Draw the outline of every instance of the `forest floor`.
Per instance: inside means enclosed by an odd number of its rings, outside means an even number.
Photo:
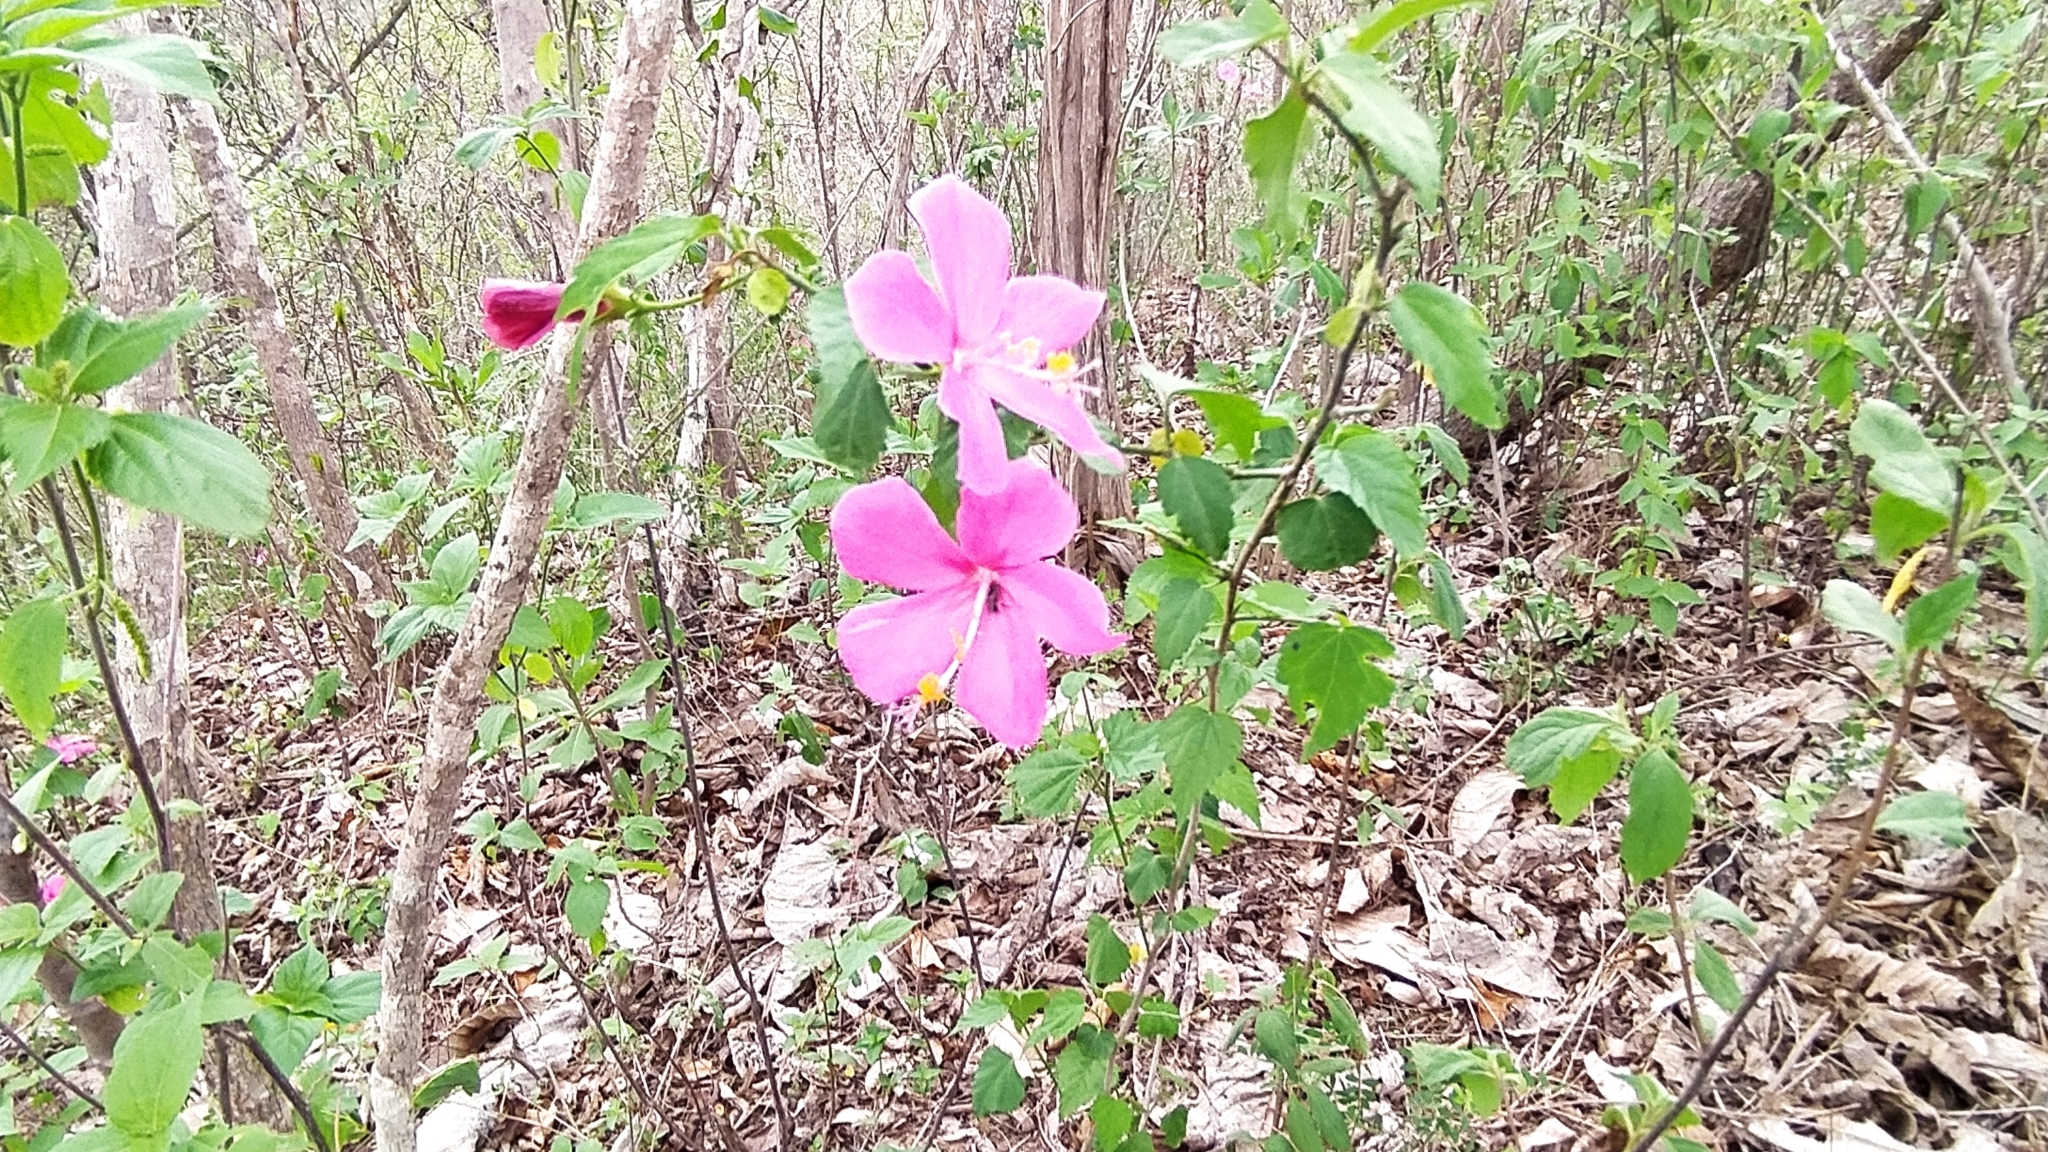
[[[1633,1099],[1621,1071],[1647,1072],[1675,1092],[1724,1010],[1685,984],[1678,945],[1624,927],[1653,891],[1632,889],[1614,852],[1620,807],[1611,793],[1567,826],[1501,766],[1507,736],[1544,705],[1682,698],[1679,729],[1705,822],[1670,891],[1711,888],[1756,921],[1702,926],[1746,986],[1787,930],[1824,901],[1858,828],[1890,733],[1898,680],[1877,649],[1830,630],[1817,613],[1820,585],[1842,575],[1881,591],[1889,575],[1838,557],[1818,522],[1764,538],[1785,586],[1742,591],[1741,541],[1701,523],[1685,577],[1705,598],[1670,641],[1642,629],[1617,644],[1597,639],[1618,606],[1555,558],[1598,553],[1602,520],[1616,518],[1609,484],[1570,494],[1564,529],[1507,539],[1488,527],[1442,542],[1474,618],[1463,641],[1385,613],[1404,671],[1384,751],[1363,771],[1332,754],[1300,762],[1301,735],[1278,694],[1260,687],[1241,706],[1262,811],[1257,826],[1227,811],[1237,842],[1198,863],[1192,891],[1221,915],[1161,957],[1160,982],[1183,1012],[1182,1034],[1142,1050],[1141,1098],[1191,1102],[1189,1144],[1202,1148],[1275,1129],[1275,1073],[1244,1033],[1244,1020],[1296,962],[1330,964],[1371,1038],[1346,1103],[1363,1148],[1619,1148],[1599,1120],[1606,1105]],[[1018,1113],[976,1121],[967,1090],[983,1033],[955,1033],[971,965],[989,987],[1078,986],[1090,914],[1130,921],[1112,865],[1090,866],[1074,824],[1011,817],[1005,752],[948,710],[885,742],[879,714],[847,684],[829,647],[792,638],[793,624],[830,625],[825,608],[729,604],[691,622],[721,658],[693,666],[690,713],[722,910],[749,982],[773,1008],[777,1077],[799,1132],[822,1147],[1074,1148],[1041,1087]],[[1915,699],[1903,775],[1907,788],[1956,792],[1975,814],[1971,844],[1888,837],[1809,960],[1763,1000],[1700,1103],[1705,1129],[1725,1148],[2048,1147],[2048,1040],[2037,973],[2048,948],[2048,836],[2038,801],[2048,708],[1996,639],[2021,633],[2015,596],[1992,592],[1977,625]],[[611,961],[582,989],[557,969],[590,970],[537,853],[479,852],[459,834],[444,871],[436,967],[509,949],[512,960],[432,989],[429,1056],[474,1056],[510,1088],[482,1121],[482,1147],[530,1147],[615,1131],[623,1113],[675,1125],[666,1146],[718,1147],[701,1117],[716,1112],[743,1148],[773,1147],[776,1126],[746,992],[731,975],[684,791],[654,801],[667,829],[646,858],[666,867],[616,876],[607,936],[632,959]],[[212,630],[195,653],[198,730],[237,834],[219,845],[223,873],[249,897],[236,921],[251,969],[267,970],[307,938],[353,966],[375,965],[381,879],[397,854],[420,718],[409,702],[306,725],[299,714],[316,663],[278,613],[244,608]],[[468,805],[528,819],[552,846],[614,826],[620,806],[603,769],[546,777],[522,805],[516,766],[494,761],[473,773]],[[1499,1114],[1479,1119],[1415,1084],[1397,1050],[1418,1041],[1505,1048],[1522,1074]],[[834,991],[802,971],[800,941],[888,914],[914,922],[873,974]],[[904,833],[921,829],[944,846],[930,883],[959,893],[906,908],[895,881]],[[828,739],[818,766],[753,711],[765,696],[803,710]],[[1332,580],[1323,591],[1376,620],[1382,590]],[[1123,684],[1154,684],[1140,631]],[[1539,508],[1520,506],[1486,522],[1540,524]],[[585,1012],[629,1023],[599,1043]],[[1089,709],[1159,704],[1088,694]]]

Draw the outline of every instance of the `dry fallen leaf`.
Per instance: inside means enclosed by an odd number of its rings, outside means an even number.
[[[1519,776],[1503,770],[1492,770],[1476,774],[1462,786],[1452,802],[1448,819],[1449,837],[1453,854],[1462,856],[1473,849],[1503,815],[1511,811],[1515,794],[1522,786]]]

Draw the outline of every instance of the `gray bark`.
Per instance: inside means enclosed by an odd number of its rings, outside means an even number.
[[[263,256],[247,192],[234,169],[215,111],[209,104],[187,101],[179,109],[183,133],[210,212],[216,263],[231,292],[246,301],[242,310],[256,359],[267,385],[273,415],[318,534],[329,573],[345,666],[355,684],[368,684],[374,673],[376,626],[361,609],[371,599],[398,599],[388,567],[371,543],[348,549],[358,518],[337,468],[338,456],[319,421],[310,388],[281,307],[274,278]]]
[[[1113,213],[1132,7],[1130,0],[1048,0],[1045,11],[1047,42],[1034,238],[1037,271],[1062,275],[1085,286],[1100,287],[1107,281],[1109,228]],[[1092,570],[1130,571],[1136,556],[1109,548],[1093,526],[1102,521],[1132,516],[1129,483],[1125,476],[1100,474],[1064,450],[1056,458],[1059,472],[1081,511],[1084,535],[1070,548],[1069,561]],[[1108,310],[1095,329],[1073,352],[1078,363],[1094,366],[1098,391],[1087,401],[1091,413],[1115,430],[1120,418],[1119,378],[1107,334]]]
[[[182,799],[205,805],[190,724],[186,614],[188,599],[181,523],[172,516],[117,504],[105,521],[114,586],[132,608],[148,650],[150,674],[143,676],[140,656],[124,631],[117,634],[117,678],[143,759],[137,770],[150,774],[164,802]],[[179,290],[174,258],[176,227],[168,115],[163,101],[152,92],[110,76],[104,81],[113,112],[110,156],[99,169],[95,211],[100,257],[101,305],[113,316],[126,317],[160,310],[170,304]],[[225,929],[225,918],[215,878],[209,829],[204,818],[184,818],[170,822],[169,860],[185,878],[171,911],[171,926],[186,939]],[[285,1126],[292,1120],[289,1106],[247,1052],[220,1037],[227,1058],[208,1061],[209,1080],[229,1117]],[[184,407],[175,352],[108,394],[110,408],[175,413]],[[236,976],[232,951],[218,965],[224,978]],[[131,32],[146,29],[139,18],[127,19]]]
[[[484,704],[483,684],[528,585],[577,414],[569,396],[568,361],[572,333],[557,332],[533,406],[511,489],[472,605],[436,683],[417,793],[408,813],[404,842],[392,876],[382,957],[384,1000],[378,1017],[379,1047],[368,1093],[381,1152],[414,1152],[416,1134],[411,1098],[421,1064],[423,983],[432,958],[428,951],[436,882],[465,777],[476,717]],[[621,27],[618,62],[592,164],[593,176],[577,246],[579,254],[630,226],[637,216],[650,139],[669,70],[678,12],[668,0],[629,0]],[[591,369],[603,363],[610,329],[594,329],[584,364]],[[596,382],[591,371],[574,383],[580,395]]]

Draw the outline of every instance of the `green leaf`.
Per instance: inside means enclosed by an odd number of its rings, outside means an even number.
[[[537,651],[543,651],[555,645],[554,635],[545,618],[537,609],[530,605],[521,605],[516,613],[507,642],[508,647]]]
[[[87,470],[102,487],[131,504],[175,515],[189,524],[232,537],[259,536],[270,517],[269,476],[261,463],[239,440],[200,421],[158,413],[115,413],[108,437],[87,452]]]
[[[106,159],[110,147],[102,128],[69,102],[58,98],[58,92],[79,100],[80,79],[71,72],[47,69],[30,73],[27,98],[20,108],[24,136],[32,145],[45,144],[62,147],[75,163],[82,165],[96,164]]]
[[[152,929],[162,925],[167,918],[184,879],[182,873],[173,871],[156,873],[145,877],[123,898],[122,907],[127,916],[142,928]]]
[[[1743,994],[1739,980],[1725,958],[1705,939],[1695,939],[1693,947],[1693,967],[1700,986],[1723,1011],[1732,1013],[1741,1005]]]
[[[1374,146],[1380,159],[1412,185],[1422,208],[1433,208],[1441,190],[1441,163],[1435,127],[1418,113],[1406,95],[1388,81],[1384,66],[1375,58],[1347,50],[1329,55],[1318,65],[1313,75],[1336,93],[1346,107],[1340,121],[1346,129]]]
[[[1080,755],[1065,747],[1049,747],[1028,755],[1012,769],[1012,784],[1019,812],[1032,818],[1047,818],[1066,814],[1077,806],[1079,781],[1087,763]]]
[[[1170,28],[1159,36],[1156,48],[1163,59],[1181,66],[1199,66],[1242,54],[1263,44],[1286,37],[1287,23],[1270,0],[1248,0],[1240,15],[1193,21]]]
[[[974,1114],[978,1117],[1010,1113],[1021,1105],[1026,1097],[1026,1085],[1009,1054],[991,1044],[983,1048],[974,1076],[971,1097]]]
[[[1713,889],[1702,886],[1693,892],[1688,908],[1688,916],[1694,923],[1719,922],[1731,925],[1747,936],[1756,936],[1759,926],[1731,900]]]
[[[1851,449],[1872,461],[1871,479],[1879,488],[1947,517],[1954,509],[1956,493],[1952,464],[1930,443],[1916,420],[1903,409],[1882,399],[1865,399],[1849,429]]]
[[[325,1014],[328,1019],[340,1024],[355,1023],[374,1015],[380,1006],[382,988],[381,973],[374,970],[363,970],[339,974],[329,979],[322,989],[330,1006]]]
[[[647,219],[626,233],[594,248],[576,266],[556,314],[559,321],[590,310],[610,288],[631,271],[644,277],[674,262],[691,245],[718,231],[721,222],[717,216],[692,216],[665,214]]]
[[[1299,1038],[1292,1017],[1283,1009],[1271,1007],[1259,1011],[1254,1020],[1254,1048],[1284,1072],[1293,1073],[1300,1060]]]
[[[295,1014],[276,1007],[262,1007],[248,1019],[248,1027],[264,1049],[281,1068],[296,1069],[323,1030],[323,1023],[319,1018]]]
[[[1193,812],[1214,781],[1242,754],[1243,730],[1232,717],[1211,712],[1197,705],[1185,705],[1157,725],[1159,747],[1170,773],[1172,802],[1176,813],[1183,819]]]
[[[157,362],[177,341],[210,312],[210,306],[196,302],[126,321],[109,320],[92,308],[78,309],[67,315],[38,352],[38,366],[55,368],[47,359],[59,355],[70,365],[69,390],[74,394],[97,394],[133,378]],[[76,326],[76,334],[66,332]]]
[[[157,1138],[169,1133],[174,1118],[183,1110],[199,1070],[204,1046],[199,997],[186,997],[161,1010],[145,1012],[127,1024],[116,1043],[112,1063],[101,1097],[110,1124],[133,1138]]]
[[[772,267],[757,268],[748,278],[745,288],[746,297],[751,306],[766,316],[773,317],[781,314],[787,307],[792,291],[790,283],[785,274]]]
[[[1620,856],[1632,883],[1643,883],[1663,875],[1682,857],[1693,826],[1693,797],[1689,781],[1671,757],[1660,749],[1653,749],[1638,760],[1630,775],[1629,814],[1623,825],[1620,844]]]
[[[1379,532],[1371,520],[1347,497],[1338,492],[1320,497],[1294,501],[1281,509],[1276,522],[1276,529],[1282,552],[1288,562],[1305,571],[1327,571],[1355,564],[1369,556],[1378,540]]]
[[[1096,1152],[1123,1152],[1122,1144],[1135,1127],[1138,1116],[1137,1110],[1130,1104],[1115,1096],[1106,1094],[1099,1097],[1089,1108],[1089,1122],[1093,1129],[1093,1146]],[[1151,1144],[1147,1140],[1137,1146],[1149,1149]]]
[[[1498,391],[1493,380],[1494,365],[1487,332],[1476,308],[1459,295],[1433,284],[1410,280],[1388,300],[1388,316],[1403,348],[1428,369],[1431,378],[1448,403],[1483,427],[1497,430],[1505,425]]]
[[[51,702],[61,684],[62,663],[69,637],[64,608],[55,598],[44,597],[23,602],[0,627],[0,687],[21,723],[37,740],[47,738],[56,719]]]
[[[1898,619],[1885,612],[1877,597],[1861,586],[1848,580],[1830,580],[1823,590],[1822,607],[1824,615],[1837,627],[1881,640],[1896,650],[1903,644],[1903,628]]]
[[[1153,650],[1161,671],[1168,669],[1181,659],[1214,618],[1219,607],[1213,592],[1201,582],[1185,577],[1174,577],[1158,593],[1158,606],[1154,612]]]
[[[209,987],[214,975],[213,957],[201,948],[177,943],[168,934],[152,934],[142,943],[139,954],[159,988],[159,993],[202,994]]]
[[[8,493],[17,497],[45,477],[70,464],[84,452],[105,440],[112,430],[114,421],[105,412],[78,404],[43,400],[16,401],[0,400],[0,457],[12,462],[16,472]]]
[[[108,72],[166,95],[212,103],[218,100],[200,45],[181,36],[148,33],[122,36],[77,47],[54,47],[48,50],[86,66]]]
[[[440,1069],[415,1091],[413,1099],[414,1109],[423,1111],[431,1109],[459,1090],[472,1094],[480,1093],[481,1088],[479,1064],[473,1057],[459,1060]]]
[[[602,928],[602,920],[610,904],[610,886],[602,880],[587,876],[570,883],[564,902],[564,912],[572,930],[576,935],[587,940],[595,937]]]
[[[63,255],[29,217],[17,215],[0,219],[0,343],[20,347],[32,347],[53,331],[61,319],[71,282]]]
[[[279,965],[271,980],[269,995],[282,1005],[294,1011],[309,1014],[327,1007],[324,997],[324,988],[329,979],[330,965],[318,947],[307,943]]]
[[[433,595],[428,598],[429,602],[445,605],[454,604],[470,588],[481,566],[480,542],[476,534],[471,532],[445,542],[436,552],[430,564],[429,577],[425,584],[430,585]]]
[[[1287,422],[1282,418],[1265,414],[1257,402],[1248,397],[1232,393],[1190,388],[1178,390],[1200,407],[1214,434],[1218,445],[1230,448],[1241,462],[1250,462],[1256,454],[1258,434],[1268,429],[1286,426]]]
[[[516,155],[530,168],[536,171],[550,172],[559,170],[561,163],[561,146],[558,136],[544,128],[528,132],[515,134],[514,141]]]
[[[667,507],[658,501],[634,493],[611,491],[585,493],[577,498],[569,525],[579,529],[589,529],[618,524],[633,526],[662,520],[667,514]]]
[[[1620,769],[1621,754],[1603,741],[1585,751],[1564,761],[1550,782],[1548,802],[1562,823],[1571,823]]]
[[[16,946],[0,952],[0,1008],[11,1007],[33,981],[45,954],[43,948]]]
[[[1064,1118],[1089,1108],[1107,1087],[1116,1045],[1115,1035],[1091,1024],[1082,1024],[1054,1063],[1053,1078],[1058,1091],[1059,1115]]]
[[[494,124],[474,129],[464,135],[457,141],[452,157],[455,162],[473,171],[481,171],[517,134],[516,130],[506,125]]]
[[[1219,465],[1202,458],[1176,455],[1165,464],[1159,475],[1159,489],[1162,505],[1197,549],[1212,559],[1220,559],[1227,554],[1234,517],[1233,508],[1234,493],[1228,473]]]
[[[1120,980],[1131,967],[1132,959],[1129,947],[1105,917],[1093,913],[1088,921],[1086,932],[1085,972],[1088,979],[1097,986],[1106,986]]]
[[[1316,448],[1314,456],[1317,471],[1330,488],[1346,496],[1376,524],[1404,558],[1419,555],[1427,546],[1427,524],[1422,511],[1415,462],[1403,448],[1389,436],[1371,429],[1356,429],[1333,447]]]
[[[1903,651],[1910,652],[1922,649],[1939,649],[1946,640],[1959,619],[1976,602],[1977,574],[1972,572],[1954,578],[1935,589],[1917,598],[1904,612],[1902,633]]]
[[[1455,643],[1463,640],[1468,618],[1464,602],[1458,592],[1454,575],[1447,561],[1439,554],[1432,552],[1427,559],[1430,581],[1432,615]]]
[[[78,165],[61,144],[27,144],[28,153],[23,164],[29,207],[25,213],[14,204],[18,188],[11,172],[6,172],[0,180],[0,203],[9,213],[26,215],[38,208],[75,205],[81,198],[82,188]]]
[[[208,983],[201,999],[201,1025],[211,1025],[231,1021],[247,1020],[259,1010],[260,1005],[239,982],[214,979]]]
[[[1296,234],[1302,226],[1307,199],[1293,177],[1300,156],[1313,145],[1315,136],[1307,102],[1298,90],[1290,89],[1285,99],[1268,114],[1246,122],[1241,150],[1272,229],[1284,237]],[[1240,459],[1249,459],[1249,450],[1240,454]]]
[[[2018,526],[2009,530],[2014,552],[2009,564],[2024,589],[2028,624],[2027,649],[2029,670],[2048,647],[2048,543],[2029,527]]]
[[[1908,837],[1938,840],[1955,847],[1967,845],[1972,839],[1967,806],[1957,794],[1943,791],[1923,791],[1902,795],[1891,801],[1880,815],[1876,825],[1878,830]]]
[[[1418,1043],[1403,1049],[1411,1074],[1417,1083],[1425,1087],[1434,1087],[1449,1083],[1469,1073],[1485,1070],[1486,1065],[1479,1057],[1468,1049],[1428,1043]]]
[[[1369,628],[1322,623],[1298,626],[1282,644],[1276,670],[1298,719],[1307,724],[1312,708],[1316,719],[1303,750],[1303,757],[1331,748],[1358,729],[1370,709],[1390,704],[1395,684],[1373,661],[1393,655],[1393,648],[1382,634]]]
[[[1907,549],[1914,548],[1930,539],[1948,524],[1948,513],[1934,511],[1892,492],[1881,492],[1872,503],[1871,526],[1877,560],[1883,563],[1891,562]]]
[[[813,414],[813,438],[826,457],[836,465],[858,475],[872,470],[885,448],[893,417],[872,363],[852,327],[841,286],[836,285],[811,297],[805,319],[816,351],[818,379]]]
[[[1364,24],[1348,43],[1349,50],[1356,53],[1371,53],[1382,43],[1403,29],[1451,9],[1485,1],[1483,0],[1397,0]]]

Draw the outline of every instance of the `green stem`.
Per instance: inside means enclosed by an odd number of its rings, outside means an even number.
[[[26,144],[23,132],[23,110],[26,94],[26,82],[19,82],[5,88],[3,92],[11,137],[10,143],[16,186],[16,197],[13,207],[13,214],[29,216],[26,164]]]

